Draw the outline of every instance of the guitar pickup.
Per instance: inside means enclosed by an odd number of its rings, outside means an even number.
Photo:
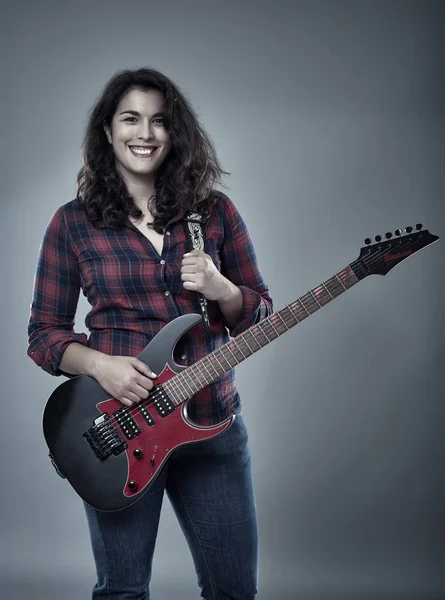
[[[166,416],[175,410],[175,406],[170,399],[165,390],[165,389],[160,386],[154,389],[156,390],[151,394],[151,398],[156,409],[158,413],[162,418]]]
[[[139,405],[138,407],[140,412],[146,423],[150,426],[154,426],[155,422],[152,416],[148,410],[145,405]]]
[[[139,427],[136,422],[131,415],[128,407],[124,406],[113,413],[115,419],[127,439],[130,440],[138,436],[142,431]]]

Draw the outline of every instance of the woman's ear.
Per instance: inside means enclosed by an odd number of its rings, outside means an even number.
[[[111,145],[112,142],[112,139],[110,129],[108,125],[107,125],[105,121],[103,123],[104,130],[107,137],[108,141]]]

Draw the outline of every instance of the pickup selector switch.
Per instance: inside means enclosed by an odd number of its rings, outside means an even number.
[[[129,489],[133,491],[135,491],[137,488],[138,487],[136,482],[133,480],[131,480],[128,484]]]
[[[138,448],[137,448],[133,451],[133,455],[134,455],[136,459],[140,459],[144,456],[143,455],[142,449]]]

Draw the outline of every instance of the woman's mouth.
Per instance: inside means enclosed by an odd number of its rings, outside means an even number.
[[[139,158],[146,158],[151,157],[158,151],[156,150],[160,147],[154,146],[129,146],[131,153],[135,156]]]

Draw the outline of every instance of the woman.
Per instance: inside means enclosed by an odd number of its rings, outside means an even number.
[[[136,357],[158,331],[172,319],[186,313],[200,313],[199,292],[207,301],[209,328],[198,323],[177,343],[175,361],[184,365],[193,363],[233,337],[272,313],[272,301],[260,273],[246,225],[228,196],[214,189],[223,174],[211,142],[199,124],[192,107],[176,85],[158,71],[144,68],[119,72],[109,81],[92,111],[84,139],[84,167],[79,171],[77,197],[59,208],[50,220],[40,250],[29,324],[29,356],[52,376],[86,374],[95,378],[110,395],[129,407],[147,398],[157,375]],[[190,547],[204,598],[251,600],[257,593],[257,527],[246,429],[240,414],[240,402],[233,369],[195,395],[189,405],[189,417],[201,424],[217,423],[235,412],[238,417],[228,430],[216,438],[176,450],[147,494],[122,512],[100,512],[84,502],[98,578],[92,597],[113,600],[148,598],[151,566],[164,489],[167,493]],[[189,251],[184,216],[187,211],[207,212],[205,251]],[[85,320],[91,336],[72,331],[80,288],[92,307]]]

